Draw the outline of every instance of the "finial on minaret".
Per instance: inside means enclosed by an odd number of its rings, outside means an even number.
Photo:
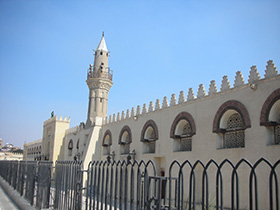
[[[104,38],[104,32],[103,30],[102,35]]]

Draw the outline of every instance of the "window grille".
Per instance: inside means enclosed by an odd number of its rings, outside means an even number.
[[[224,148],[237,148],[244,147],[245,145],[245,134],[244,130],[241,130],[243,126],[243,122],[240,114],[238,113],[236,113],[232,115],[228,118],[226,132],[224,135]]]
[[[145,142],[146,149],[145,153],[155,153],[155,141],[147,141],[149,142]]]
[[[192,149],[192,138],[186,136],[190,136],[190,135],[192,132],[191,126],[190,126],[189,122],[185,122],[187,123],[183,126],[182,132],[181,130],[181,134],[178,140],[177,139],[178,145],[178,151],[191,151]]]
[[[103,155],[109,155],[110,153],[110,145],[104,145],[103,148]]]
[[[130,144],[122,144],[121,146],[122,152],[121,150],[121,154],[129,154],[130,150]]]
[[[191,133],[192,132],[191,127],[189,123],[186,123],[183,128],[183,130],[182,135],[186,135]]]
[[[192,139],[190,138],[183,138],[179,140],[180,142],[180,151],[191,151],[192,149]]]

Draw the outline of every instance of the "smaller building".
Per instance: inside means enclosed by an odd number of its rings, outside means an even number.
[[[19,160],[17,161],[23,160],[23,153],[6,152],[4,152],[0,151],[0,160]]]
[[[3,141],[4,140],[0,139],[0,151],[2,149],[3,145]]]
[[[42,150],[42,139],[41,139],[28,143],[24,144],[24,147],[23,160],[29,161],[36,160],[41,160],[42,158],[42,154],[41,156]]]

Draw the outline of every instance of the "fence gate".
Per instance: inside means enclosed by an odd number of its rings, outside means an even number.
[[[166,189],[167,177],[150,176],[148,180],[147,187],[145,203],[145,210],[152,210],[156,209],[157,210],[161,210],[165,209],[164,205],[165,203]]]

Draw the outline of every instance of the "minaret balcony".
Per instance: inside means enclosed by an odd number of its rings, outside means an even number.
[[[107,79],[112,81],[113,73],[112,69],[111,71],[110,68],[107,68],[106,71],[105,71],[101,69],[97,70],[89,69],[87,75],[87,79],[94,78],[98,78]]]

